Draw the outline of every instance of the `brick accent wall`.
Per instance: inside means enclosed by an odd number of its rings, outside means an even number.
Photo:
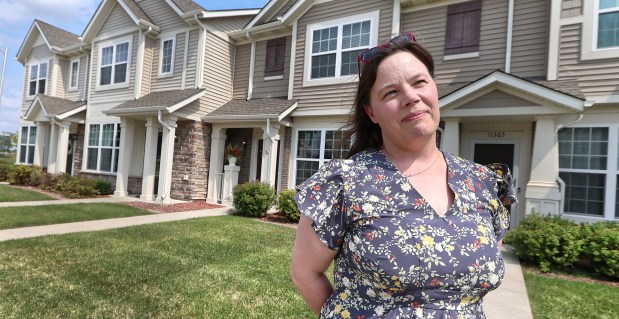
[[[210,154],[212,125],[196,121],[177,121],[176,138],[174,149],[171,190],[170,198],[184,200],[205,200],[207,193]]]
[[[73,175],[77,176],[81,174],[82,165],[83,161],[83,156],[85,144],[85,124],[78,124],[77,129],[77,138],[74,152],[74,160]]]

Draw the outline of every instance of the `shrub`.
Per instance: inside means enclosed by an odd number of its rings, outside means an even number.
[[[65,197],[70,198],[96,197],[99,193],[96,187],[96,181],[90,178],[78,176],[71,178],[69,175],[69,178],[60,180],[58,184],[60,191]]]
[[[95,179],[95,187],[100,195],[109,195],[113,194],[113,190],[111,184],[111,183],[106,180],[102,179]]]
[[[278,198],[279,204],[279,208],[280,212],[284,214],[290,221],[297,222],[299,221],[301,214],[295,203],[294,198],[296,194],[296,190],[292,189],[281,191]]]
[[[11,172],[15,167],[15,165],[13,164],[8,164],[0,163],[0,181],[8,181],[9,177],[9,175]]]
[[[585,246],[584,233],[579,225],[573,222],[562,219],[557,216],[552,217],[548,216],[543,217],[535,214],[529,216],[515,229],[510,231],[507,235],[507,239],[516,250],[516,254],[523,260],[537,265],[542,272],[547,272],[552,269],[563,270],[569,270],[573,268],[579,260]]]
[[[591,225],[587,225],[588,231],[587,245],[584,251],[584,257],[593,267],[595,271],[603,275],[613,278],[619,278],[619,224],[612,222],[601,222]]]
[[[8,176],[8,180],[10,184],[19,185],[31,185],[33,182],[36,186],[38,182],[37,178],[41,176],[41,168],[36,166],[17,165],[9,172]]]
[[[247,216],[260,217],[266,216],[268,209],[275,204],[276,196],[274,189],[268,184],[257,181],[255,181],[237,185],[233,189],[233,205],[239,212]]]

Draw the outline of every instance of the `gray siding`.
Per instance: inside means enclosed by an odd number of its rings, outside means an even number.
[[[24,82],[22,96],[22,113],[25,112],[30,105],[33,99],[28,99],[29,84],[30,70],[30,65],[35,62],[40,63],[47,61],[48,65],[48,68],[46,84],[46,94],[49,94],[51,85],[51,76],[53,69],[53,54],[45,44],[32,48],[31,52],[26,60],[24,74]]]
[[[234,84],[233,99],[246,99],[247,97],[250,66],[251,52],[251,44],[245,44],[243,45],[238,45],[236,48],[234,66]]]
[[[559,68],[559,80],[576,78],[583,93],[588,96],[595,95],[619,95],[619,64],[619,57],[615,59],[584,61],[580,61],[580,42],[582,30],[580,24],[562,26],[561,30],[560,39]]]
[[[303,69],[307,67],[304,60],[307,25],[319,22],[342,18],[344,12],[348,15],[355,15],[380,10],[378,34],[379,43],[391,33],[393,6],[393,1],[376,1],[364,0],[353,3],[354,5],[346,1],[336,1],[315,5],[299,20],[298,25],[297,44],[295,62],[295,72],[293,98],[299,99],[298,106],[298,110],[307,107],[324,107],[329,108],[342,106],[347,107],[352,106],[355,91],[357,86],[357,82],[344,83],[333,85],[303,87]]]
[[[65,59],[61,59],[62,63],[63,74],[60,78],[60,82],[62,83],[62,91],[59,89],[57,92],[57,96],[76,101],[77,100],[81,100],[84,96],[84,92],[86,85],[87,58],[84,54],[84,56],[79,57],[79,65],[77,83],[77,90],[73,89],[69,89],[70,84],[71,70],[71,65],[74,58]],[[64,94],[60,95],[63,90]]]
[[[515,2],[513,33],[512,44],[512,67],[511,72],[522,77],[546,77],[547,61],[548,35],[549,30],[548,21],[550,5],[550,1],[530,0],[520,0]]]
[[[144,11],[159,28],[164,32],[171,30],[182,28],[184,28],[188,25],[180,17],[165,1],[161,0],[157,0],[155,1],[151,0],[149,1],[142,1],[138,4]]]
[[[218,30],[226,32],[236,31],[242,29],[254,16],[243,16],[241,17],[236,17],[218,18],[208,19],[206,24],[213,27]]]
[[[202,116],[207,114],[231,100],[232,96],[232,59],[234,50],[234,46],[209,32],[206,39],[205,61],[204,68],[204,88],[207,90],[202,100],[204,107]]]
[[[185,80],[185,88],[193,88],[197,87],[196,77],[197,61],[198,51],[198,47],[200,35],[200,30],[190,30],[189,33],[189,43],[187,60],[187,64]]]
[[[577,16],[581,16],[583,14],[582,9],[583,9],[583,5],[582,0],[563,0],[561,6],[562,10],[561,11],[561,18],[565,18]]]
[[[419,35],[420,41],[433,55],[436,65],[435,69],[438,83],[465,82],[473,81],[497,69],[504,70],[505,62],[507,23],[508,6],[504,0],[484,0],[482,6],[482,12],[479,57],[444,61],[444,51],[447,17],[447,6],[402,14],[402,31],[414,31]]]
[[[69,75],[68,64],[69,66],[69,60],[62,58],[58,58],[57,71],[55,85],[56,89],[55,96],[57,97],[66,98],[66,92],[68,92],[68,85],[66,85]]]
[[[116,33],[125,29],[129,27],[136,27],[136,24],[121,6],[116,3],[110,14],[104,24],[99,31],[98,36],[105,35],[109,33]]]
[[[288,95],[288,87],[291,47],[292,37],[286,37],[285,50],[285,55],[283,75],[283,79],[269,80],[265,80],[266,50],[267,41],[263,41],[257,42],[256,49],[256,54],[254,78],[253,98],[285,97]]]
[[[159,91],[176,90],[181,89],[183,65],[184,63],[185,39],[185,32],[178,33],[174,36],[175,40],[174,61],[173,74],[170,76],[160,76],[160,72],[161,66],[160,62],[161,48],[161,39],[156,39],[154,46],[151,71],[152,73],[152,91]]]

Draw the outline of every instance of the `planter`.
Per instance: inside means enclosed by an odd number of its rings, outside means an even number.
[[[228,161],[229,165],[236,165],[237,159],[238,158],[234,156],[230,156],[229,158],[228,156]]]

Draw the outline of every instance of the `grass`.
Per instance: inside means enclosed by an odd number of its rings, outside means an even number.
[[[15,163],[15,154],[0,154],[0,163],[8,164],[12,164]]]
[[[6,185],[0,185],[0,202],[10,202],[31,201],[48,200],[52,200],[57,199],[50,196],[37,191],[33,191],[21,188],[13,187]]]
[[[597,283],[574,281],[551,277],[535,273],[523,266],[524,275],[528,294],[534,318],[537,319],[572,318],[577,319],[612,319],[619,318],[619,289],[613,286]]]
[[[9,229],[14,228],[55,224],[84,221],[144,215],[152,214],[149,211],[121,204],[99,203],[79,203],[77,204],[63,204],[36,206],[4,207],[0,209],[0,229]]]
[[[223,216],[141,226],[97,232],[83,233],[0,242],[0,318],[270,318],[314,318],[292,285],[288,272],[295,229],[234,216]]]

